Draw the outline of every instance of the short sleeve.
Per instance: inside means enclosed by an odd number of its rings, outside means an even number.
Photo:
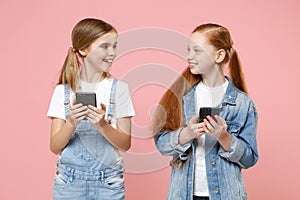
[[[66,120],[65,116],[64,99],[64,86],[62,85],[57,85],[54,91],[51,99],[49,108],[47,113],[47,117],[52,118],[58,118]]]
[[[116,111],[115,109],[116,114],[116,118],[131,117],[135,115],[135,113],[133,105],[131,99],[131,97],[128,85],[125,83],[119,80],[116,89],[116,95],[115,99],[116,105]]]

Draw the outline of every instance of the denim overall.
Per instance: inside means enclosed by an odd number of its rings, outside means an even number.
[[[53,195],[53,199],[58,200],[62,199],[83,200],[123,200],[125,196],[124,179],[124,170],[122,158],[120,157],[117,149],[111,145],[109,141],[87,120],[82,120],[76,128],[67,145],[62,152],[57,164],[57,171],[54,180]],[[117,81],[114,78],[112,85],[110,96],[110,103],[108,109],[108,121],[115,125],[116,121],[113,117],[115,110],[114,101],[115,103],[115,93]],[[66,120],[69,116],[70,100],[70,88],[68,84],[65,84],[65,110]]]

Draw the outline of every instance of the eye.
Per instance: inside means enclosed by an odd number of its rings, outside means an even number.
[[[116,49],[117,48],[117,44],[116,44],[112,46],[114,47],[112,48]]]
[[[106,49],[108,49],[109,45],[107,44],[103,44],[99,47]]]
[[[202,51],[203,50],[198,49],[194,49],[195,52],[198,53]]]

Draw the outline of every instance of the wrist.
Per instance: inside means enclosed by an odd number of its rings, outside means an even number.
[[[65,125],[69,128],[74,130],[76,127],[76,125],[69,119],[71,118],[67,119]]]
[[[229,152],[230,150],[230,148],[232,140],[232,136],[226,131],[222,132],[218,139],[218,141],[223,148],[224,150]]]
[[[224,131],[219,135],[218,139],[219,141],[223,141],[228,139],[232,136],[226,131]]]
[[[191,130],[187,127],[184,127],[179,134],[179,142],[180,144],[184,144],[192,140],[193,138],[194,140],[194,136],[190,133],[193,131],[189,131]]]
[[[109,126],[109,124],[103,117],[99,122],[99,130],[100,132],[104,130],[102,129],[105,129],[106,126]]]

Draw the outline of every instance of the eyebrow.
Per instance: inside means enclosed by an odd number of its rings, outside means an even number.
[[[202,50],[204,49],[200,46],[193,46],[190,48],[199,48]],[[187,48],[189,48],[191,47],[187,46]]]
[[[112,44],[108,42],[103,42],[105,43],[101,43],[98,45],[116,45],[117,43],[117,42]]]

